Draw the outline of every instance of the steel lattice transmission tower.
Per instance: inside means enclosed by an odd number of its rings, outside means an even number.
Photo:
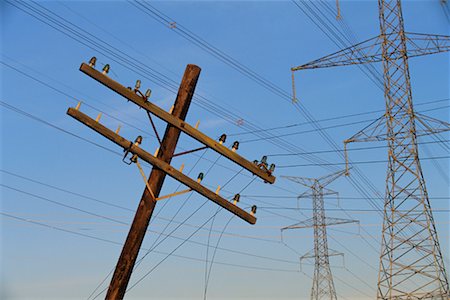
[[[303,65],[290,69],[294,72],[298,70],[383,62],[384,92],[386,111],[382,117],[345,142],[374,141],[388,141],[388,169],[386,181],[386,192],[384,206],[384,218],[382,230],[382,244],[377,294],[377,299],[402,300],[430,299],[437,300],[449,300],[449,285],[426,187],[418,155],[417,138],[422,135],[437,133],[450,130],[450,124],[420,114],[414,111],[412,98],[408,59],[412,57],[450,51],[450,36],[412,33],[405,32],[400,0],[379,0],[379,17],[381,34],[376,37]]]
[[[314,249],[303,255],[300,259],[314,258],[315,264],[312,290],[311,293],[311,300],[337,300],[335,288],[329,262],[329,256],[344,255],[328,248],[327,235],[327,226],[341,224],[351,223],[359,221],[325,217],[324,199],[324,195],[335,194],[337,193],[324,187],[329,184],[345,173],[345,170],[316,179],[312,178],[283,176],[282,177],[310,188],[309,190],[299,196],[298,198],[312,198],[313,202],[313,217],[290,226],[282,228],[282,230],[306,228],[314,228]]]

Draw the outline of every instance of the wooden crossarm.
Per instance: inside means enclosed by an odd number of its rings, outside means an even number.
[[[143,160],[162,170],[168,175],[182,183],[188,187],[209,199],[244,220],[251,224],[256,224],[256,217],[247,212],[223,198],[219,195],[208,189],[196,181],[180,172],[167,163],[157,158],[134,144],[130,141],[122,137],[85,114],[74,108],[69,108],[67,114],[105,137],[116,144],[125,149],[129,149],[130,152],[137,155]]]
[[[137,95],[134,91],[129,89],[103,74],[87,64],[83,63],[80,67],[81,71],[127,99],[142,108],[153,114],[159,118],[172,125],[201,143],[229,159],[262,179],[266,182],[273,184],[275,181],[275,177],[266,170],[262,170],[254,164],[233,151],[207,136],[184,121],[177,118],[176,117],[150,102],[144,100],[141,96]]]

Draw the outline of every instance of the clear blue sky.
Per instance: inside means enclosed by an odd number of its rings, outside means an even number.
[[[308,190],[279,176],[319,177],[344,167],[311,165],[319,159],[338,164],[344,162],[330,143],[324,140],[304,116],[287,99],[272,92],[211,55],[126,1],[12,2],[30,15],[10,4],[9,0],[0,3],[1,19],[1,201],[1,217],[1,299],[87,299],[115,265],[144,186],[137,168],[121,163],[120,149],[66,115],[67,108],[82,100],[81,110],[94,118],[102,110],[102,123],[112,129],[122,124],[121,134],[129,139],[144,135],[143,147],[152,153],[158,145],[144,112],[78,71],[79,64],[96,55],[98,68],[107,63],[111,65],[110,77],[128,86],[141,78],[143,89],[152,88],[152,101],[168,110],[176,97],[170,85],[178,85],[187,63],[202,67],[196,95],[186,120],[193,125],[200,119],[200,130],[213,137],[229,134],[227,144],[240,140],[239,153],[250,160],[269,154],[269,163],[276,163],[277,183],[272,186],[255,179],[243,192],[240,205],[247,209],[254,204],[258,205],[258,224],[251,226],[222,210],[212,221],[207,222],[219,207],[207,201],[190,219],[186,219],[207,200],[196,194],[176,197],[158,204],[143,246],[146,250],[157,244],[132,274],[130,286],[148,275],[127,293],[128,299],[204,299],[205,270],[211,270],[207,287],[207,299],[310,299],[312,261],[299,262],[299,257],[313,248],[312,230],[305,229],[288,232],[281,243],[279,229],[311,217],[311,200],[302,200],[297,211],[297,195]],[[291,93],[291,68],[340,49],[291,2],[234,1],[224,2],[201,1],[151,2],[157,9],[188,30],[277,86],[287,94]],[[329,228],[329,248],[345,253],[345,260],[335,257],[330,259],[339,299],[374,299],[375,295],[380,244],[381,216],[363,196],[376,197],[385,193],[386,162],[367,164],[355,164],[371,184],[362,184],[365,194],[358,193],[347,178],[340,178],[328,187],[340,193],[340,202],[332,197],[326,198],[327,216],[360,220],[361,227],[350,225]],[[330,137],[342,149],[342,141],[350,137],[384,112],[383,93],[356,67],[296,72],[297,93],[301,103]],[[411,59],[410,67],[416,110],[449,123],[449,57],[447,53]],[[423,160],[422,165],[446,263],[449,268],[449,159]],[[212,151],[173,159],[173,166],[185,165],[185,171],[193,177],[210,169],[203,182],[212,189],[225,184],[240,168]],[[449,23],[438,0],[403,2],[406,31],[449,35]],[[344,20],[360,42],[379,32],[377,1],[343,1],[341,10]],[[447,143],[443,146],[430,137],[421,138],[420,158],[448,156],[449,133],[438,136]],[[349,152],[353,162],[386,160],[386,147]],[[244,170],[220,192],[229,199],[253,180]],[[283,138],[289,145],[258,138],[258,134],[246,132],[253,126],[264,128],[283,127],[266,133]],[[335,0],[326,3],[313,2],[339,27],[328,8],[335,10]],[[129,63],[119,64],[99,48],[106,47],[128,59]],[[179,141],[180,151],[198,147],[198,143],[184,135]],[[167,177],[162,194],[174,192],[179,184]],[[294,152],[317,152],[310,162],[304,155],[279,156],[288,153],[288,147]],[[155,73],[173,82],[168,85],[150,78]],[[360,143],[349,148],[373,147],[385,144]],[[181,226],[159,245],[160,233],[170,234],[183,221]],[[194,232],[193,236],[164,261],[160,262]],[[59,32],[60,27],[50,22],[54,18],[69,31]],[[157,120],[158,131],[162,134],[165,124]],[[216,113],[204,108],[206,99]],[[113,152],[87,142],[78,137],[97,143]],[[94,296],[108,285],[108,277]],[[45,12],[42,21],[37,20],[38,12]],[[373,199],[375,205],[381,206],[383,199]]]

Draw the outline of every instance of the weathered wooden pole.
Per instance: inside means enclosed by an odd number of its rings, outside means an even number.
[[[121,253],[105,298],[109,300],[116,300],[123,299],[142,243],[150,220],[156,204],[156,200],[146,188],[143,193],[132,224]],[[194,92],[199,76],[201,69],[195,65],[188,65],[179,88],[172,113],[174,117],[185,120]],[[176,147],[180,134],[180,130],[172,125],[168,124],[162,141],[158,157],[165,162],[170,163]],[[155,197],[159,196],[166,174],[165,172],[155,167],[154,166],[148,180],[149,186],[153,192]]]

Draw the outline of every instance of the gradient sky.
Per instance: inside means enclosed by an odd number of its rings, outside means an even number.
[[[312,261],[298,259],[313,248],[312,229],[285,232],[281,240],[281,228],[311,217],[311,200],[303,199],[298,203],[295,197],[308,189],[280,176],[319,177],[343,169],[342,159],[289,100],[273,93],[177,34],[169,26],[156,21],[127,1],[60,1],[25,2],[31,9],[48,10],[44,20],[54,17],[91,35],[92,41],[77,41],[12,5],[9,0],[1,2],[1,173],[1,299],[87,299],[100,293],[109,283],[108,274],[115,265],[145,184],[135,166],[122,164],[119,148],[65,114],[67,109],[82,100],[81,110],[94,118],[102,110],[102,123],[112,129],[122,124],[121,134],[129,139],[144,135],[143,147],[151,153],[158,147],[145,112],[78,71],[79,64],[96,55],[98,69],[108,62],[111,66],[110,77],[130,87],[141,78],[143,89],[152,88],[152,101],[168,111],[176,95],[164,84],[116,62],[92,43],[111,47],[153,74],[158,72],[178,84],[188,62],[202,67],[194,101],[186,120],[193,125],[200,119],[200,130],[214,138],[228,133],[227,145],[240,140],[239,153],[251,161],[269,154],[269,163],[277,164],[275,185],[266,185],[213,151],[173,159],[172,166],[185,165],[185,172],[195,178],[199,172],[208,172],[203,183],[214,190],[238,173],[220,192],[228,199],[243,188],[240,206],[248,210],[252,204],[258,205],[257,224],[252,226],[224,211],[217,212],[218,206],[194,193],[159,202],[139,256],[157,244],[132,274],[130,286],[138,282],[127,294],[127,299],[203,299],[207,288],[206,299],[310,299]],[[340,49],[290,1],[197,1],[158,2],[152,5],[190,31],[290,94],[292,89],[290,68],[334,52]],[[343,177],[328,186],[340,195],[339,201],[333,196],[326,198],[327,216],[360,220],[360,225],[350,224],[329,228],[329,247],[346,255],[330,258],[338,299],[375,299],[382,219],[378,211]],[[302,71],[296,73],[297,94],[300,102],[342,150],[342,142],[384,113],[383,93],[356,67]],[[411,59],[410,68],[416,110],[449,123],[449,57],[447,53]],[[449,268],[449,159],[424,160],[422,165],[446,264]],[[349,152],[353,162],[382,161],[355,164],[376,191],[366,184],[362,187],[376,205],[382,206],[386,172],[386,149],[383,143],[357,143],[349,148],[373,148]],[[449,23],[438,0],[403,2],[406,31],[449,35]],[[377,1],[342,1],[340,7],[344,20],[360,42],[379,33]],[[332,166],[314,165],[303,155],[279,156],[288,152],[282,144],[248,133],[250,124],[264,128],[283,127],[269,132],[289,142],[296,151],[316,152],[315,158],[338,164]],[[447,156],[449,133],[438,136],[446,142],[444,146],[431,137],[420,138],[420,158]],[[180,151],[199,147],[198,143],[183,135],[179,144]],[[167,177],[162,194],[174,192],[179,186],[174,180]],[[205,108],[204,99],[221,107],[217,115]],[[166,125],[157,119],[158,132],[162,133]],[[335,1],[329,1],[326,6],[335,10]],[[226,119],[224,108],[233,115]],[[338,26],[329,10],[328,17]],[[323,3],[314,2],[326,12]],[[190,235],[190,240],[177,248]],[[170,232],[170,237],[159,243]]]

